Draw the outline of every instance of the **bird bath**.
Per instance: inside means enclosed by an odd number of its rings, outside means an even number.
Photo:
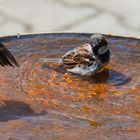
[[[0,82],[1,86],[0,91],[0,139],[5,140],[51,140],[55,139],[64,140],[111,140],[126,140],[130,139],[133,140],[140,139],[140,40],[138,39],[113,36],[109,35],[105,35],[109,43],[109,47],[111,51],[111,61],[107,68],[99,74],[93,77],[81,77],[67,73],[60,64],[54,63],[47,63],[42,59],[47,58],[60,58],[67,51],[79,45],[87,42],[91,34],[79,34],[67,33],[61,34],[44,34],[28,35],[5,37],[1,37],[0,41],[4,43],[17,60],[21,68],[4,67],[0,67]]]

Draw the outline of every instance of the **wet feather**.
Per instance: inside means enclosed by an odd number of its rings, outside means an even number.
[[[19,67],[19,66],[14,57],[5,46],[1,43],[0,44],[0,65],[3,66],[3,67],[8,65],[14,67],[15,66]]]

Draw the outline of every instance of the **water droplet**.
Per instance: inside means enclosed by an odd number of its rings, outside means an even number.
[[[21,38],[19,37],[21,36],[19,32],[17,35],[17,38]]]

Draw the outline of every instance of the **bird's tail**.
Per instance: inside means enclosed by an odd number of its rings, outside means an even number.
[[[53,63],[62,64],[62,62],[63,64],[62,59],[56,58],[43,58],[38,61],[40,61],[48,63]]]

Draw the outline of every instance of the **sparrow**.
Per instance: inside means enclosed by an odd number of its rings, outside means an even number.
[[[14,67],[15,66],[19,67],[19,66],[14,57],[5,46],[1,43],[0,44],[0,65],[4,67],[5,66],[9,66],[7,65]]]
[[[67,71],[72,73],[86,76],[90,76],[94,75],[99,72],[109,63],[110,57],[110,50],[109,50],[107,41],[103,35],[97,34],[95,34],[90,37],[89,43],[85,44],[82,45],[75,48],[74,49],[67,52],[62,56],[62,62]]]

